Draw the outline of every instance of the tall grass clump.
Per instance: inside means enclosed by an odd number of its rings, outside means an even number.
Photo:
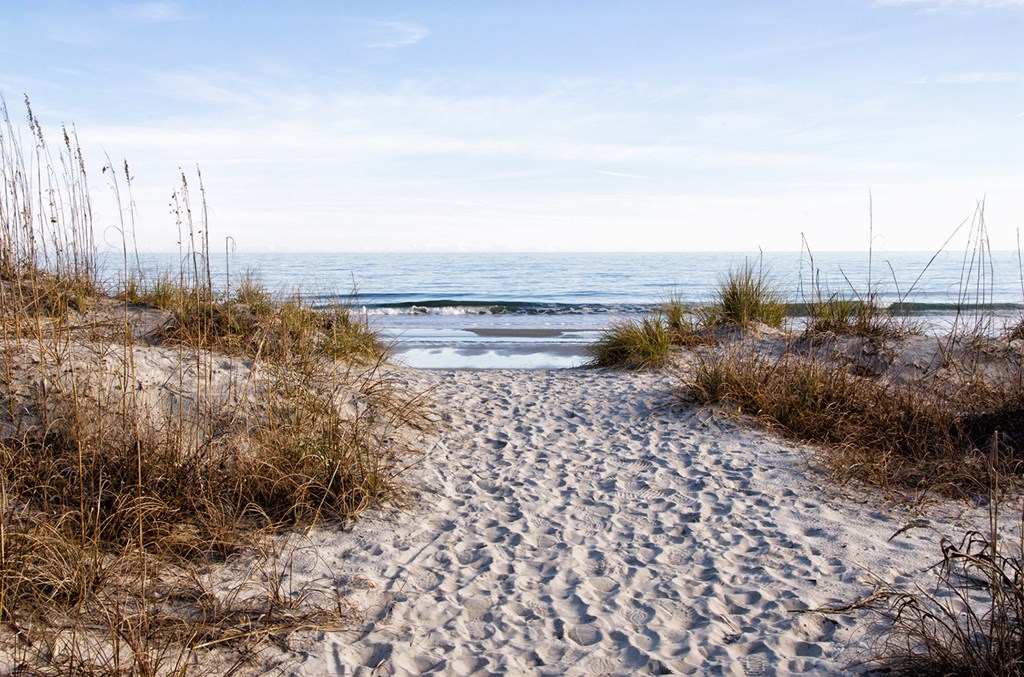
[[[749,261],[739,268],[730,270],[719,282],[715,301],[707,310],[707,318],[710,323],[742,328],[748,328],[758,323],[777,328],[783,325],[786,309],[784,298],[768,274],[760,267],[756,268]]]
[[[348,522],[375,505],[401,498],[400,474],[419,458],[415,440],[424,431],[420,396],[408,393],[383,370],[383,350],[369,326],[346,307],[322,311],[300,296],[274,300],[255,280],[243,278],[234,290],[215,290],[211,273],[205,192],[194,206],[185,175],[173,198],[179,231],[181,269],[149,281],[130,265],[127,243],[123,251],[122,287],[104,295],[97,283],[84,163],[70,133],[58,161],[51,159],[38,121],[28,110],[35,154],[26,154],[5,109],[0,136],[0,295],[0,672],[23,674],[163,675],[201,672],[204,654],[227,651],[229,666],[297,628],[344,626],[352,617],[340,597],[313,605],[285,600],[267,584],[267,594],[253,593],[254,580],[239,580],[213,588],[208,569],[236,552],[257,558],[270,536],[323,521]],[[130,326],[136,304],[149,304],[168,316],[153,346],[140,344]],[[131,181],[126,165],[123,178],[104,168],[119,204],[118,181]]]
[[[10,117],[5,100],[0,96],[0,251],[0,311],[5,319],[5,331],[13,337],[20,338],[54,331],[54,327],[66,322],[68,312],[83,309],[98,289],[90,193],[84,162],[74,129],[62,128],[62,142],[55,155],[47,143],[40,124],[26,98],[27,120],[32,141],[30,149],[24,146]]]
[[[714,342],[714,336],[709,327],[707,308],[695,308],[685,305],[679,295],[673,294],[658,310],[663,321],[671,344],[691,348],[709,344]]]
[[[661,366],[668,360],[671,343],[669,334],[660,316],[650,316],[621,322],[606,330],[598,340],[587,349],[591,357],[591,366],[631,369],[651,368]]]
[[[905,322],[901,323],[893,313],[880,305],[873,294],[862,297],[856,295],[852,297],[836,293],[827,296],[817,287],[814,292],[815,296],[805,307],[807,314],[807,333],[812,336],[821,334],[850,335],[868,337],[898,337],[911,333]]]
[[[170,320],[162,330],[163,341],[197,349],[257,357],[276,362],[312,359],[317,355],[346,360],[354,359],[374,363],[387,356],[388,348],[370,326],[367,318],[347,302],[318,308],[311,298],[299,292],[275,298],[255,279],[247,276],[233,293],[218,293],[206,283],[199,289],[183,284],[168,284],[159,277],[148,289],[158,292],[141,296],[138,301],[170,312]]]
[[[884,307],[879,300],[879,294],[872,277],[873,256],[873,237],[869,237],[868,266],[866,288],[860,288],[840,269],[846,288],[843,292],[832,292],[822,280],[820,271],[816,268],[814,255],[806,239],[801,236],[801,272],[803,267],[803,255],[808,257],[810,276],[809,291],[806,287],[802,271],[799,283],[800,295],[807,318],[805,334],[813,338],[824,334],[861,336],[867,338],[900,338],[916,332],[917,328],[912,325],[905,316],[901,317],[894,309],[902,307],[904,299],[913,292],[916,282],[905,292],[900,292],[897,284],[897,294],[898,300],[894,306]],[[918,275],[918,283],[937,256],[937,253]],[[873,235],[873,225],[868,232]]]
[[[833,294],[826,297],[819,292],[818,296],[806,306],[808,321],[807,330],[813,334],[829,332],[837,334],[851,333],[857,325],[854,319],[857,315],[859,302],[838,294]]]
[[[129,272],[116,294],[118,298],[131,305],[137,305],[148,306],[162,310],[169,311],[173,309],[181,297],[182,293],[175,276],[169,271],[160,272],[148,275],[142,272]]]

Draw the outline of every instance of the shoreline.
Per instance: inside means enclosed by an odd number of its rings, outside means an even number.
[[[442,370],[519,369],[523,370],[568,369],[583,366],[588,357],[586,344],[561,344],[548,341],[539,341],[523,343],[473,342],[466,341],[455,344],[436,342],[398,343],[394,346],[392,360],[411,369]]]

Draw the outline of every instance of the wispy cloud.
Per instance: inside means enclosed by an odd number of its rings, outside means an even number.
[[[370,49],[377,49],[386,50],[397,49],[415,44],[427,36],[429,32],[424,28],[416,24],[404,22],[391,22],[379,21],[370,23],[367,40],[363,47]]]
[[[900,6],[919,7],[930,10],[951,9],[994,9],[1020,7],[1024,9],[1024,0],[875,0],[874,6]]]
[[[111,14],[116,18],[136,23],[163,23],[179,21],[183,18],[183,14],[180,3],[166,0],[149,2],[117,4],[111,7]]]
[[[641,175],[619,172],[603,170],[593,170],[594,173],[608,176],[625,178],[630,179],[644,179],[649,178]]]
[[[971,73],[955,73],[926,76],[913,80],[910,84],[927,85],[967,85],[1017,83],[1024,82],[1024,78],[1021,74],[1012,72],[975,72]]]

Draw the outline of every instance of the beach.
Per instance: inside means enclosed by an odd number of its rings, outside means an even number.
[[[816,609],[851,605],[883,583],[904,588],[933,581],[929,569],[940,557],[940,534],[952,537],[987,523],[987,510],[964,502],[932,501],[914,507],[872,488],[836,486],[811,464],[813,451],[754,428],[735,412],[681,405],[672,392],[680,383],[676,371],[628,372],[603,370],[400,371],[412,387],[430,390],[430,410],[442,423],[424,458],[405,478],[414,495],[406,508],[371,514],[346,531],[327,526],[287,541],[294,560],[288,584],[294,590],[336,590],[362,612],[362,620],[348,631],[299,633],[271,663],[293,675],[418,675],[838,674],[853,671],[878,648],[870,616],[863,613],[825,614]]]
[[[952,498],[836,481],[813,445],[788,441],[736,404],[699,404],[685,394],[702,352],[678,347],[658,369],[416,369],[388,363],[350,363],[326,388],[344,426],[372,426],[373,454],[381,454],[390,488],[344,518],[320,516],[331,495],[313,501],[313,520],[288,518],[249,547],[239,539],[223,561],[197,562],[177,597],[195,588],[213,609],[257,609],[268,629],[247,631],[224,614],[219,639],[169,651],[196,673],[319,675],[581,675],[689,674],[766,675],[858,673],[884,652],[885,619],[858,604],[879,590],[912,591],[933,587],[944,540],[956,544],[971,529],[988,534],[989,506],[983,493]],[[169,315],[140,307],[122,321],[136,334],[130,344],[105,343],[97,337],[119,324],[93,312],[88,338],[69,342],[52,355],[43,343],[13,344],[5,411],[17,412],[41,388],[52,397],[98,398],[98,412],[121,403],[126,382],[143,423],[196,415],[197,454],[227,454],[217,467],[251,457],[261,473],[267,413],[299,406],[285,372],[241,358],[165,345],[153,338],[166,331]],[[885,374],[893,383],[954,374],[964,362],[951,344],[932,337],[836,338],[801,344],[784,331],[756,327],[713,349],[776,356],[801,345],[832,354],[837,369]],[[979,343],[972,371],[991,383],[1013,376],[1024,344]],[[1012,498],[998,527],[1012,554],[1021,538]],[[158,596],[150,618],[193,618],[203,607],[164,608]],[[109,655],[112,645],[100,628],[79,653]],[[298,446],[297,464],[318,452],[301,433],[284,444]],[[209,443],[228,444],[224,451],[206,451],[207,415],[219,422]],[[6,668],[25,663],[20,648],[0,654]],[[160,577],[160,586],[174,581],[173,566]],[[310,395],[324,386],[302,377]]]
[[[0,670],[56,670],[74,661],[108,674],[367,675],[861,674],[918,651],[916,639],[892,630],[890,601],[936,589],[939,601],[967,590],[937,581],[938,563],[972,531],[971,556],[995,552],[1003,574],[1017,566],[1021,535],[1016,493],[1005,496],[992,549],[988,489],[993,478],[1018,491],[1024,339],[986,304],[955,313],[956,335],[921,331],[892,309],[829,298],[813,306],[805,327],[787,321],[786,306],[762,286],[752,290],[764,321],[728,315],[727,293],[696,311],[675,301],[642,314],[613,305],[540,302],[474,311],[435,299],[438,312],[385,314],[320,297],[274,296],[256,281],[217,293],[211,277],[160,296],[159,285],[65,299],[45,274],[7,280],[1,430],[5,456],[4,556],[15,564],[3,584],[17,629],[0,636]],[[968,602],[984,618],[986,587]],[[1022,600],[1017,579],[1002,589]],[[373,317],[396,321],[389,334]],[[1020,627],[1014,615],[995,627]]]

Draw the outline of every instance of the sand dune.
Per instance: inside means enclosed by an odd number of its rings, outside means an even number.
[[[928,521],[890,541],[897,529],[922,516],[875,493],[826,485],[822,475],[808,467],[809,451],[751,429],[729,413],[680,407],[668,391],[679,382],[672,373],[628,373],[599,370],[523,371],[407,371],[402,375],[416,386],[433,388],[433,411],[444,420],[432,452],[408,479],[418,492],[411,509],[366,518],[346,532],[318,528],[296,547],[289,584],[294,589],[335,588],[365,612],[364,622],[350,631],[310,633],[294,637],[293,654],[272,660],[296,675],[517,674],[837,674],[868,654],[863,622],[803,610],[848,603],[871,591],[876,579],[899,585],[932,580],[924,571],[939,557],[938,532],[961,533],[964,524],[984,524],[985,511],[953,503],[928,506]]]

